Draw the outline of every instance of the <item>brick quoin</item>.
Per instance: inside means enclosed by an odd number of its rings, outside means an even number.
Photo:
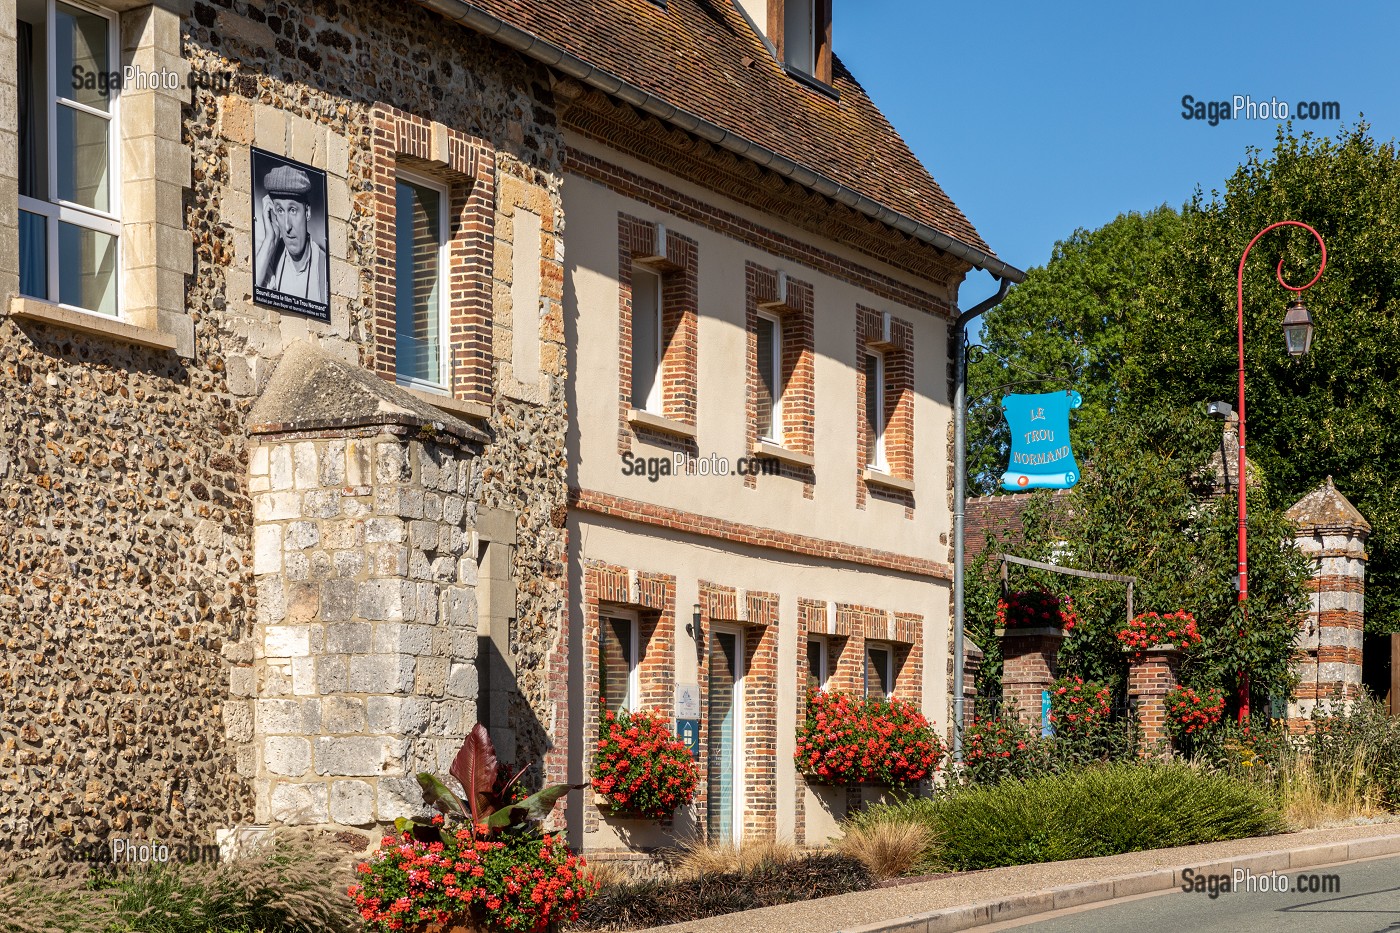
[[[875,439],[869,435],[866,424],[866,402],[869,392],[882,390],[867,385],[862,361],[867,348],[883,353],[886,384],[883,388],[885,424],[885,450],[887,464],[892,477],[912,482],[914,478],[914,412],[913,327],[910,322],[891,316],[889,320],[889,334],[886,340],[883,312],[857,305],[855,373],[857,382],[857,447],[856,502],[858,508],[865,509],[868,495],[904,505],[906,520],[914,518],[914,499],[912,493],[882,486],[865,480],[865,470]]]
[[[619,352],[619,453],[629,453],[636,438],[698,456],[695,441],[631,424],[627,417],[632,405],[632,269],[637,263],[660,275],[662,298],[662,416],[693,428],[696,424],[698,392],[698,244],[692,239],[666,229],[665,258],[661,258],[657,240],[658,225],[620,212],[618,216]]]
[[[492,294],[495,180],[494,151],[489,142],[447,128],[447,165],[433,160],[431,122],[383,103],[376,105],[371,114],[374,188],[374,266],[371,278],[372,342],[370,368],[388,381],[396,381],[395,297],[396,233],[396,171],[400,166],[437,179],[446,186],[449,194],[448,243],[448,288],[450,367],[450,391],[455,399],[487,403],[492,396]]]
[[[635,611],[638,617],[639,685],[638,708],[660,710],[669,717],[673,713],[675,664],[675,576],[639,571],[598,561],[585,561],[583,587],[583,667],[584,697],[582,750],[584,779],[590,775],[599,734],[600,720],[601,618],[609,608]],[[586,831],[596,830],[601,811],[589,796],[584,815]]]
[[[782,353],[779,380],[782,420],[782,447],[809,456],[815,453],[814,291],[812,285],[786,277],[786,293],[779,302],[777,271],[746,261],[746,452],[759,441],[757,418],[758,387],[757,334],[760,309],[777,317],[781,327]],[[780,474],[803,482],[804,499],[814,498],[815,473],[812,467],[780,462]],[[751,474],[744,478],[745,485],[755,489],[759,478]]]

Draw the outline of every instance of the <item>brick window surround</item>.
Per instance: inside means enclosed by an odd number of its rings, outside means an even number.
[[[743,747],[744,781],[738,797],[742,802],[742,838],[775,838],[777,826],[777,693],[779,600],[776,594],[742,590],[701,580],[699,586],[700,663],[698,672],[703,722],[708,702],[710,640],[713,622],[739,624],[744,635]],[[708,810],[708,740],[702,736],[699,765],[702,777],[697,792],[696,804],[703,823]]]
[[[619,213],[619,453],[630,452],[635,438],[694,453],[698,392],[698,246],[696,241],[657,224]],[[635,263],[661,275],[662,410],[658,413],[642,413],[634,417],[632,399],[632,272]]]
[[[372,282],[373,371],[391,382],[397,379],[395,328],[395,283],[396,171],[401,167],[437,180],[448,189],[448,347],[451,397],[460,401],[490,403],[492,379],[492,300],[494,192],[494,152],[487,142],[379,102],[371,113],[374,168],[375,249]]]
[[[813,467],[815,414],[814,339],[814,291],[812,285],[788,277],[785,273],[747,262],[745,266],[746,294],[746,450],[780,460],[782,474],[803,481],[805,498],[813,498],[815,478]],[[781,445],[760,444],[757,413],[759,385],[758,364],[758,326],[760,311],[776,317],[781,327],[780,372],[778,376],[781,404]],[[748,487],[757,486],[757,477],[750,475],[743,480]]]
[[[910,322],[870,308],[858,306],[854,368],[857,382],[856,416],[857,428],[857,508],[865,508],[868,495],[904,504],[906,520],[913,518],[914,444],[914,418],[913,327]],[[887,476],[867,468],[871,446],[875,441],[866,427],[866,394],[882,388],[867,386],[862,357],[868,351],[877,351],[883,355],[885,384],[883,388],[884,441]]]
[[[594,561],[585,563],[583,590],[584,704],[584,775],[590,774],[599,731],[601,651],[600,632],[601,619],[609,614],[609,610],[623,610],[637,615],[638,692],[633,705],[634,709],[658,709],[670,716],[674,707],[675,661],[675,577]],[[597,824],[599,810],[595,805],[585,808],[585,827],[590,832]]]
[[[832,47],[831,36],[832,14],[832,0],[768,0],[768,35],[775,48],[779,61],[786,63],[787,57],[785,46],[785,27],[788,3],[810,2],[813,8],[815,43],[815,54],[814,71],[810,76],[827,85],[832,84]]]

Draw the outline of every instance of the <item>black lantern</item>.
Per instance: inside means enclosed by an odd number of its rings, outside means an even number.
[[[1313,339],[1314,328],[1311,316],[1301,299],[1294,299],[1287,308],[1282,324],[1284,333],[1287,351],[1291,356],[1298,357],[1308,353]]]

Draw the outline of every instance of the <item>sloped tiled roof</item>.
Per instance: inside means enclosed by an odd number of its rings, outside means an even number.
[[[665,6],[646,0],[589,0],[585,2],[538,2],[534,0],[474,0],[473,6],[675,106],[783,156],[979,250],[992,253],[970,222],[938,185],[844,66],[833,58],[833,81],[839,100],[807,87],[784,71],[731,0],[666,0]],[[833,27],[839,38],[840,20]]]

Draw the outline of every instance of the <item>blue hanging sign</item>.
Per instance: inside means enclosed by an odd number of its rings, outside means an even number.
[[[1002,488],[1013,491],[1040,488],[1070,488],[1078,482],[1079,473],[1071,446],[1069,432],[1069,411],[1080,407],[1082,399],[1078,391],[1068,391],[1034,394],[1015,394],[1004,397],[1002,405],[1010,429],[1011,445],[1010,462],[1001,479]]]

